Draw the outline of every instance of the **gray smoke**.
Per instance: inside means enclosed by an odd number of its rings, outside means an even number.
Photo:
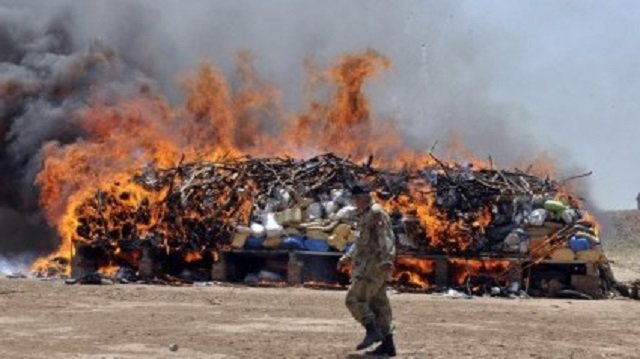
[[[530,119],[522,107],[493,100],[489,89],[496,70],[489,59],[502,49],[486,45],[490,36],[466,16],[463,6],[447,2],[404,1],[391,3],[376,1],[309,1],[279,0],[266,2],[245,0],[233,1],[189,1],[108,1],[69,6],[67,11],[75,24],[71,33],[75,44],[82,48],[99,37],[128,64],[142,71],[157,82],[165,95],[174,101],[179,101],[181,93],[176,85],[179,75],[193,69],[204,59],[213,60],[233,80],[235,53],[246,48],[255,54],[258,73],[281,87],[285,108],[292,112],[302,107],[302,88],[306,74],[302,64],[305,59],[312,58],[322,66],[329,66],[340,54],[374,48],[393,60],[393,69],[368,86],[377,115],[381,119],[395,118],[409,140],[417,147],[429,148],[436,139],[445,142],[454,131],[471,150],[485,156],[491,154],[496,160],[505,165],[518,158],[530,158],[537,148],[526,140]]]
[[[2,228],[0,235],[0,252],[43,251],[51,250],[54,244],[54,235],[43,223],[38,211],[37,196],[34,180],[41,166],[40,151],[44,143],[54,140],[64,144],[75,141],[83,135],[74,123],[74,114],[86,105],[90,94],[98,92],[107,99],[117,100],[134,92],[146,81],[145,77],[133,67],[120,60],[116,53],[97,38],[86,44],[77,44],[72,35],[77,29],[74,24],[75,17],[69,6],[39,8],[36,3],[10,3],[0,7],[0,134],[2,138],[0,149],[0,207],[0,224]]]
[[[320,1],[275,0],[271,1],[155,1],[2,1],[0,7],[0,175],[0,204],[14,215],[22,213],[25,230],[0,235],[0,253],[7,250],[48,249],[53,238],[38,216],[34,179],[41,165],[40,150],[45,142],[55,140],[63,144],[75,141],[83,135],[74,123],[74,113],[86,106],[90,92],[100,91],[106,98],[116,100],[138,92],[144,87],[152,86],[174,103],[181,100],[180,87],[176,85],[182,74],[193,69],[203,60],[213,60],[234,81],[233,59],[238,50],[248,49],[256,56],[255,67],[264,78],[277,84],[282,91],[284,107],[290,112],[301,110],[305,72],[303,62],[310,58],[327,67],[342,53],[374,48],[394,61],[391,70],[368,85],[377,119],[395,119],[410,144],[426,150],[437,140],[445,142],[454,131],[471,150],[483,156],[491,155],[500,165],[531,156],[539,148],[528,137],[529,118],[523,108],[493,100],[489,90],[495,71],[490,59],[502,50],[487,45],[491,40],[480,26],[474,26],[461,8],[452,2]],[[0,213],[0,222],[9,217]]]

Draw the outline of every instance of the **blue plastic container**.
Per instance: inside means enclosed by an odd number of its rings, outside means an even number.
[[[588,250],[592,248],[591,243],[588,238],[573,236],[569,241],[569,248],[576,253],[581,251]]]
[[[323,240],[311,239],[306,239],[304,242],[304,247],[306,250],[320,252],[328,252],[330,248],[327,242]]]
[[[244,248],[247,249],[251,250],[262,249],[265,238],[266,237],[261,237],[249,236],[245,242]]]
[[[281,247],[282,248],[286,249],[299,250],[304,250],[305,248],[304,241],[305,243],[305,237],[301,236],[287,236],[282,240]]]

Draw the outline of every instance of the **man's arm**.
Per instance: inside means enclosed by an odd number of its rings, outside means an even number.
[[[339,259],[340,264],[346,263],[351,261],[355,254],[357,250],[356,242],[353,242],[347,251],[341,256],[340,261]]]

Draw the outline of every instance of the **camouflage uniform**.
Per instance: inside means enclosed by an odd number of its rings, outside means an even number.
[[[345,257],[351,259],[352,267],[351,284],[346,297],[346,306],[356,320],[365,326],[370,323],[375,323],[382,335],[386,336],[392,332],[392,314],[390,304],[386,293],[387,281],[390,274],[381,269],[382,264],[393,264],[395,253],[395,238],[389,216],[379,204],[372,204],[369,209],[362,213],[358,225],[359,236]]]

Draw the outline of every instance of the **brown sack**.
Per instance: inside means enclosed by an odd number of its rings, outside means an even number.
[[[235,233],[233,238],[232,241],[231,246],[236,249],[239,249],[244,248],[245,243],[250,234],[248,233]]]
[[[575,254],[571,249],[567,248],[559,248],[550,254],[551,259],[561,261],[571,261],[575,260]]]

